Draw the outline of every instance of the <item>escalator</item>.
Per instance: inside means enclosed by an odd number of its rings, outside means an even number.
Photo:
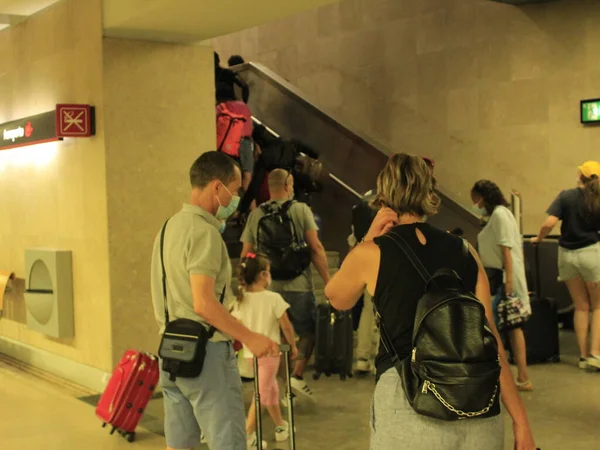
[[[347,250],[346,239],[350,232],[352,206],[356,204],[363,193],[375,187],[377,175],[384,166],[390,151],[354,131],[310,102],[297,88],[267,68],[257,63],[248,63],[233,68],[250,86],[250,98],[248,103],[255,117],[278,134],[287,138],[298,139],[317,151],[327,173],[324,182],[323,192],[315,196],[312,205],[314,212],[323,219],[322,240],[326,248],[345,254]],[[437,216],[431,218],[427,221],[438,228],[449,230],[460,226],[469,242],[475,243],[480,226],[476,217],[442,192],[438,192],[442,199],[442,208]]]

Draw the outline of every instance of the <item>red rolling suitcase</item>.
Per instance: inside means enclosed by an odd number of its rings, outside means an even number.
[[[127,350],[114,371],[97,405],[96,414],[103,422],[103,428],[107,424],[112,426],[111,435],[116,430],[131,443],[135,440],[135,430],[152,395],[159,379],[159,367],[158,358],[153,355],[132,350]]]

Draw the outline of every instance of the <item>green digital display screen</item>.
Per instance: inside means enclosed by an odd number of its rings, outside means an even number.
[[[600,99],[593,99],[589,100],[581,100],[581,123],[585,124],[588,123],[600,123]]]

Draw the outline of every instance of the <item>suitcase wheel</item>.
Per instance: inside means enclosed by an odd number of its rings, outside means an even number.
[[[554,355],[551,359],[552,362],[555,363],[560,363],[561,361],[560,355]]]
[[[110,432],[111,435],[114,434],[115,430],[116,432],[116,427],[112,427],[112,428]]]
[[[316,373],[313,373],[313,380],[318,381],[316,380],[320,380],[319,379],[321,375],[322,374],[318,372],[314,372]]]
[[[353,378],[353,376],[352,372],[350,372],[347,374],[348,378]]]
[[[129,442],[134,442],[136,437],[136,433],[134,432],[127,432],[119,430],[119,434]]]
[[[103,427],[101,428],[105,428],[107,424],[105,423],[107,422],[103,422],[101,426]]]
[[[341,373],[340,376],[340,380],[342,381],[346,381],[346,379],[347,375],[345,373]]]

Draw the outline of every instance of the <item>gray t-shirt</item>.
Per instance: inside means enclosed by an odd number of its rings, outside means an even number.
[[[220,223],[217,219],[202,208],[185,203],[183,209],[169,220],[165,233],[164,246],[164,260],[166,272],[167,295],[170,321],[181,318],[194,320],[209,325],[194,310],[190,279],[190,275],[205,275],[215,279],[215,294],[219,300],[225,286],[224,304],[228,310],[233,298],[231,291],[231,265],[225,244],[218,230]],[[160,230],[154,242],[151,269],[151,291],[156,320],[162,334],[165,326],[164,304],[162,288],[162,273],[160,257]],[[229,338],[217,332],[211,340],[216,341],[228,340]]]
[[[306,232],[318,229],[313,213],[305,203],[295,202],[288,210],[289,215],[295,228],[296,232],[300,238],[304,238]],[[314,291],[312,272],[310,265],[302,275],[292,280],[286,281],[278,281],[274,280],[270,290],[277,292],[310,292]],[[240,240],[244,243],[252,244],[256,250],[258,228],[259,219],[265,215],[260,207],[254,210],[250,215]],[[268,201],[266,204],[275,203],[281,207],[287,200]]]
[[[478,236],[478,243],[479,253],[483,266],[487,268],[499,269],[503,270],[503,259],[501,246],[510,248],[513,265],[513,287],[514,293],[524,304],[530,310],[530,302],[526,279],[524,258],[523,253],[523,242],[515,218],[509,209],[503,206],[497,206],[494,210],[489,221]]]

